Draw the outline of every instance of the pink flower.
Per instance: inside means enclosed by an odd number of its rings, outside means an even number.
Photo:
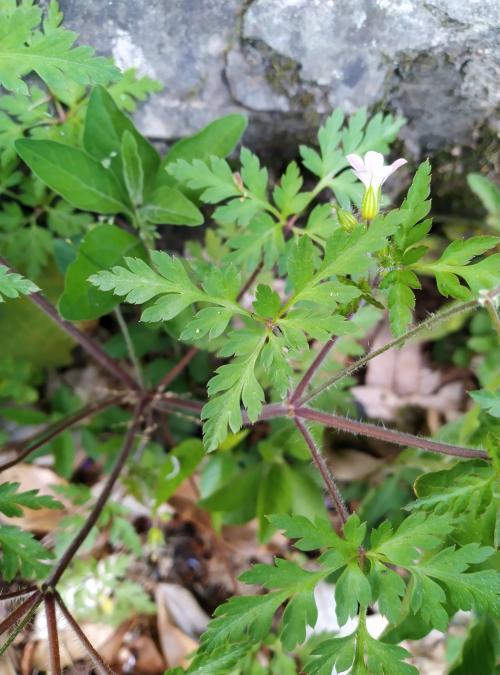
[[[384,166],[384,156],[380,153],[373,151],[369,151],[365,154],[364,161],[358,154],[349,154],[346,157],[358,179],[364,184],[367,190],[371,187],[376,193],[389,176],[393,174],[398,168],[407,163],[407,160],[402,158],[398,159],[388,166]]]

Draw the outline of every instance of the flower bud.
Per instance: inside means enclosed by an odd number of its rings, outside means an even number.
[[[361,209],[361,214],[364,220],[370,221],[374,219],[377,214],[379,210],[379,206],[380,190],[377,190],[377,195],[371,185],[370,185],[366,190],[362,200]]]
[[[345,231],[350,232],[355,228],[358,223],[356,218],[353,213],[342,208],[336,207],[336,211],[338,220],[340,224]]]

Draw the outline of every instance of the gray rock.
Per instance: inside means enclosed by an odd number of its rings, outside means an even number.
[[[111,53],[121,67],[135,66],[142,72],[159,79],[166,87],[140,112],[139,125],[152,137],[171,139],[193,131],[217,116],[236,111],[248,112],[252,121],[247,142],[268,144],[286,138],[294,142],[309,138],[322,115],[338,105],[349,112],[363,105],[400,111],[409,119],[407,139],[418,152],[468,142],[475,128],[484,123],[492,123],[500,101],[500,55],[497,47],[500,35],[500,3],[496,0],[154,0],[113,0],[83,3],[73,0],[61,0],[67,25],[81,34],[81,40],[95,46],[98,51]]]

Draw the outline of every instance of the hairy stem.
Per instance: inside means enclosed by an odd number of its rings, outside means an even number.
[[[76,326],[60,317],[55,307],[43,296],[41,292],[37,292],[27,296],[29,300],[35,304],[63,330],[67,333],[95,360],[112,375],[128,387],[134,390],[140,390],[140,386],[119,364],[109,357],[98,343],[94,341],[91,337],[79,330]],[[17,271],[11,267],[6,260],[0,257],[0,263],[8,267],[11,272]]]
[[[46,595],[44,600],[46,621],[47,625],[48,643],[49,661],[50,671],[52,675],[61,675],[61,669],[60,652],[57,625],[56,609],[54,595],[50,593]]]
[[[327,413],[306,407],[298,407],[295,411],[298,417],[323,424],[323,425],[349,433],[373,438],[407,447],[415,447],[433,452],[464,458],[472,458],[489,459],[487,452],[430,440],[392,429],[388,429],[369,423],[356,421],[345,417]]]
[[[8,630],[28,612],[36,605],[37,607],[42,600],[42,596],[41,592],[37,590],[14,609],[5,619],[0,622],[0,634],[2,634]]]
[[[295,424],[307,443],[309,449],[314,463],[321,475],[330,498],[335,507],[344,526],[349,517],[349,513],[335,480],[320,450],[317,446],[311,434],[302,420],[296,417],[294,420]]]
[[[55,595],[56,602],[65,618],[84,648],[88,656],[92,663],[93,667],[99,675],[115,675],[113,670],[107,665],[92,645],[72,615],[59,594],[56,590]]]
[[[28,586],[24,588],[0,594],[0,601],[3,601],[16,598],[27,594],[32,593],[38,590],[36,586]]]
[[[123,401],[125,394],[112,396],[97,402],[85,406],[78,411],[50,425],[40,433],[25,441],[19,446],[13,445],[4,447],[0,451],[2,453],[12,450],[18,450],[18,454],[12,459],[0,465],[0,472],[10,468],[24,459],[33,452],[79,422],[95,414]]]
[[[123,315],[119,306],[117,306],[114,311],[116,318],[124,339],[128,354],[134,368],[136,379],[143,389],[143,376],[141,366],[135,350],[135,348],[129,332],[127,324],[124,319]]]
[[[318,353],[298,383],[295,389],[291,394],[289,401],[290,404],[294,404],[299,401],[316,373],[328,355],[335,345],[338,339],[337,337],[331,337]]]
[[[474,309],[478,304],[478,300],[475,299],[458,305],[437,314],[431,316],[427,319],[397,338],[393,340],[376,350],[372,351],[337,373],[320,386],[299,400],[299,405],[303,405],[316,397],[321,393],[329,388],[334,384],[345,377],[352,374],[366,365],[369,361],[394,347],[400,346],[416,335],[450,318],[455,315]]]
[[[44,588],[53,588],[57,583],[78,550],[97,521],[125,464],[130,453],[137,433],[141,424],[141,419],[142,413],[146,404],[144,400],[141,400],[136,407],[120,453],[110,474],[94,506],[81,529],[75,536],[60,559],[56,564],[52,572],[47,580],[44,584]]]
[[[0,657],[4,654],[19,634],[27,625],[31,620],[37,610],[43,599],[43,596],[41,592],[37,592],[15,610],[7,617],[5,621],[10,621],[12,617],[22,606],[24,610],[15,618],[14,622],[19,621],[4,643],[0,646]],[[0,634],[6,631],[4,630],[0,630]],[[4,622],[1,623],[0,627],[2,627]],[[13,625],[11,621],[9,627]]]

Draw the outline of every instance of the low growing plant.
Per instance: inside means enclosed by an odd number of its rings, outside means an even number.
[[[481,639],[496,642],[500,584],[498,571],[499,371],[492,354],[498,352],[499,236],[483,235],[455,241],[437,250],[431,235],[431,162],[421,162],[400,205],[390,208],[382,184],[405,160],[383,165],[403,120],[392,115],[333,112],[319,130],[317,148],[300,146],[300,161],[292,161],[275,182],[255,154],[243,146],[238,161],[228,160],[246,128],[244,117],[230,114],[173,145],[162,157],[124,112],[156,86],[120,72],[86,47],[72,47],[74,36],[61,27],[57,4],[52,2],[46,18],[29,0],[20,3],[0,2],[1,25],[9,40],[0,41],[0,82],[11,92],[1,98],[2,187],[0,301],[34,304],[114,382],[100,399],[84,406],[64,394],[47,418],[47,428],[22,442],[6,443],[2,471],[58,439],[59,472],[70,476],[75,454],[72,428],[80,428],[82,445],[89,455],[103,460],[102,434],[106,431],[109,474],[96,501],[84,489],[64,496],[80,500],[80,515],[65,523],[55,554],[15,524],[0,524],[2,579],[34,582],[0,596],[20,602],[0,624],[6,648],[43,603],[48,621],[52,673],[60,673],[56,605],[76,632],[98,672],[112,672],[85,637],[60,594],[90,569],[71,563],[88,538],[105,529],[132,554],[138,555],[137,537],[123,511],[108,502],[120,478],[127,491],[151,507],[154,526],[147,541],[153,546],[161,532],[159,509],[186,477],[202,472],[200,506],[210,512],[215,526],[258,518],[260,539],[265,542],[277,529],[294,542],[295,556],[250,568],[240,580],[266,591],[233,597],[218,607],[187,673],[244,673],[249,657],[266,644],[272,655],[275,671],[328,675],[332,672],[395,674],[417,673],[401,641],[422,638],[434,628],[444,632],[458,610],[470,611],[474,619],[455,672],[466,672],[472,660],[470,645]],[[475,354],[481,384],[465,417],[443,429],[443,439],[428,439],[358,419],[350,392],[354,374],[374,358],[457,318],[473,316],[469,339],[460,354]],[[352,513],[322,452],[322,429],[380,440],[406,450],[416,472],[415,500],[367,526],[366,507]],[[299,655],[317,618],[314,588],[333,578],[338,626],[358,620],[352,634],[326,636]],[[6,482],[0,486],[0,511],[10,519],[25,508],[61,508],[55,500]],[[446,306],[417,324],[413,318],[423,278],[432,279]],[[386,311],[394,338],[381,348],[366,353],[360,340]],[[172,251],[163,246],[164,227],[197,227],[208,221],[204,235]],[[122,334],[103,346],[80,323],[110,316]],[[65,276],[56,308],[41,291],[44,271],[53,261]],[[132,599],[116,587],[120,602],[112,621],[125,619],[130,607],[151,611],[150,601],[135,585]],[[374,605],[390,624],[379,640],[369,634],[365,618]],[[175,447],[167,453],[155,430],[161,417],[170,421]],[[207,393],[196,399],[181,380],[195,362],[198,387]],[[28,377],[17,382],[18,401],[33,400]],[[480,672],[494,672],[495,650],[485,650]],[[22,80],[33,71],[46,83],[44,91]],[[495,193],[473,177],[476,192]],[[387,472],[399,475],[405,466],[394,463]],[[344,368],[331,356],[349,354]],[[248,432],[261,424],[258,440]],[[121,574],[126,557],[115,558]],[[472,325],[481,316],[481,333]]]

